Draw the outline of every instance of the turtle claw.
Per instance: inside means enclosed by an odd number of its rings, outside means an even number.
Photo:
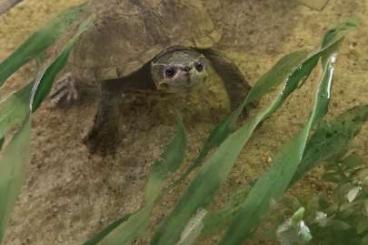
[[[50,100],[51,104],[53,107],[60,106],[70,106],[70,105],[75,103],[79,98],[79,94],[76,84],[77,86],[76,82],[71,73],[66,73],[62,78],[56,81],[50,94]]]

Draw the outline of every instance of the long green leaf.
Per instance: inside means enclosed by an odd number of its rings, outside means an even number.
[[[24,165],[31,159],[30,144],[30,119],[28,116],[19,131],[15,134],[11,141],[4,148],[1,153],[0,160],[0,244],[3,239],[7,221],[20,191],[24,178]],[[23,106],[28,108],[28,103],[25,103]]]
[[[4,137],[8,130],[10,130],[13,128],[17,128],[23,123],[29,112],[29,106],[26,106],[29,102],[31,95],[32,83],[29,83],[18,91],[14,93],[3,99],[0,103],[0,140]]]
[[[255,102],[277,85],[286,80],[295,69],[307,64],[308,62],[312,67],[321,57],[324,64],[325,57],[328,57],[336,48],[348,32],[357,27],[357,23],[352,20],[350,21],[344,22],[329,30],[328,30],[323,39],[320,50],[306,58],[307,52],[305,51],[297,51],[282,58],[277,63],[272,69],[261,77],[256,83],[242,103],[230,116],[226,118],[211,132],[210,136],[204,145],[200,153],[187,170],[182,176],[178,182],[185,178],[194,168],[199,167],[202,162],[210,151],[212,149],[220,145],[233,130],[236,121],[244,109],[253,102]],[[306,76],[302,79],[306,80],[309,74],[303,74]]]
[[[73,36],[66,44],[62,50],[51,64],[47,66],[45,70],[41,73],[35,83],[33,88],[31,100],[31,104],[32,112],[38,109],[38,108],[42,102],[47,96],[51,89],[56,76],[63,69],[67,62],[72,49],[82,33],[89,29],[92,25],[94,21],[95,17],[92,15],[82,22],[79,27],[77,32]]]
[[[302,160],[290,184],[291,185],[297,181],[320,162],[328,159],[345,149],[352,140],[359,132],[362,126],[368,119],[368,105],[362,105],[353,108],[345,112],[332,121],[321,124],[311,137],[308,143]]]
[[[288,76],[281,91],[272,103],[252,118],[239,129],[232,134],[220,145],[216,151],[203,166],[198,175],[192,182],[175,208],[156,233],[154,238],[150,244],[173,244],[178,240],[182,230],[198,208],[203,208],[207,206],[213,198],[216,191],[226,178],[234,164],[241,150],[252,134],[259,123],[268,117],[281,106],[285,100],[311,72],[318,62],[319,56],[313,55],[305,60],[299,67],[295,67]]]
[[[172,173],[178,169],[183,161],[185,155],[186,143],[186,138],[184,126],[180,118],[178,122],[176,133],[174,138],[167,147],[160,159],[153,164],[151,173],[145,191],[145,206],[140,210],[129,216],[129,218],[121,222],[115,226],[110,225],[111,229],[108,227],[105,232],[85,243],[89,245],[100,244],[112,245],[129,244],[146,230],[152,210],[156,202],[161,195],[164,182],[170,173]]]
[[[60,16],[40,30],[36,32],[31,36],[24,42],[7,58],[0,64],[0,87],[6,80],[6,79],[19,69],[19,68],[32,59],[38,56],[43,51],[56,41],[69,27],[79,19],[82,12],[84,8],[84,5],[80,5],[69,9],[62,13]]]
[[[324,122],[318,127],[308,141],[303,158],[292,180],[289,185],[289,188],[309,171],[325,160],[329,159],[348,147],[352,140],[359,132],[362,126],[368,119],[368,105],[361,105],[348,110],[337,117],[330,121]],[[249,193],[244,188],[240,190],[241,196],[235,194],[230,198],[230,202],[226,203],[224,208],[213,213],[209,213],[204,220],[204,233],[213,234],[220,231],[228,225],[234,218],[234,214],[240,206],[239,202],[243,202],[246,198],[245,193]]]
[[[30,121],[31,105],[35,111],[46,96],[56,75],[66,63],[69,54],[73,45],[83,31],[87,29],[92,22],[92,17],[83,22],[77,32],[67,44],[61,53],[50,66],[47,67],[40,77],[38,81],[27,84],[23,88],[4,99],[0,103],[0,138],[3,140],[6,133],[12,129],[21,126],[15,134],[5,146],[1,153],[0,164],[0,242],[3,237],[8,217],[11,211],[24,179],[24,164],[30,160]]]
[[[249,189],[243,186],[232,192],[228,198],[228,200],[222,208],[214,211],[210,211],[203,220],[204,226],[202,234],[205,236],[213,234],[217,234],[227,228],[230,223],[234,217],[234,213],[236,212],[240,205],[245,199],[249,191]]]
[[[359,21],[356,19],[350,19],[346,21],[339,24],[334,27],[329,29],[325,34],[323,40],[322,38],[321,47],[323,48],[327,48],[327,52],[322,56],[322,66],[324,67],[325,64],[329,56],[334,52],[334,48],[329,48],[330,44],[342,39],[346,36],[346,34],[352,30],[356,29],[359,25]]]
[[[205,163],[182,197],[173,211],[164,221],[155,234],[151,244],[172,244],[177,242],[182,231],[189,220],[198,208],[205,208],[213,198],[215,193],[219,187],[224,181],[232,168],[238,155],[258,124],[269,116],[280,107],[284,101],[296,88],[302,84],[312,71],[317,64],[322,55],[330,54],[331,50],[337,49],[344,36],[335,39],[307,58],[288,75],[281,92],[272,103],[223,141],[223,142],[213,154]],[[240,107],[236,113],[240,113],[242,108]],[[242,106],[246,103],[245,99]]]
[[[220,145],[224,140],[234,129],[235,124],[239,116],[245,107],[252,103],[257,101],[264,95],[271,91],[275,87],[287,79],[287,78],[297,66],[299,66],[301,62],[305,60],[309,54],[307,51],[302,50],[294,52],[283,57],[266,73],[256,82],[253,88],[252,88],[242,104],[239,108],[217,125],[215,129],[211,133],[208,139],[201,150],[197,158],[192,163],[178,181],[178,183],[187,177],[195,168],[200,166],[200,164],[205,158],[210,151],[212,149]]]
[[[89,240],[83,243],[83,245],[95,245],[97,244],[112,231],[117,227],[124,222],[128,220],[128,218],[133,214],[128,214],[126,215],[125,215],[121,218],[105,227],[102,231],[95,235]]]
[[[219,244],[233,245],[240,244],[249,237],[252,231],[256,228],[269,206],[271,200],[280,198],[287,188],[297,168],[303,157],[304,152],[311,129],[321,120],[326,113],[330,97],[332,81],[334,70],[333,66],[336,56],[332,55],[326,64],[323,76],[320,82],[319,88],[317,92],[314,107],[311,115],[308,121],[304,127],[288,144],[284,146],[274,160],[270,169],[261,177],[257,181],[249,193],[245,202],[241,205],[236,217],[229,227],[223,239]]]

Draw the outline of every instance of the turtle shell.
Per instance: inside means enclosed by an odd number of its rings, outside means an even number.
[[[80,80],[97,81],[127,76],[140,68],[160,53],[172,46],[179,46],[201,48],[210,48],[221,38],[221,28],[215,24],[215,17],[219,17],[217,11],[221,9],[219,1],[193,0],[109,0],[105,1],[93,0],[88,5],[89,10],[97,16],[95,25],[83,34],[75,47],[71,56],[72,70],[76,78]]]

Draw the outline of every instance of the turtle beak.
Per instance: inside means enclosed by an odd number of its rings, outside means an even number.
[[[167,91],[168,90],[170,86],[169,86],[168,82],[162,81],[164,82],[159,83],[158,87],[159,85],[158,89],[163,91]]]

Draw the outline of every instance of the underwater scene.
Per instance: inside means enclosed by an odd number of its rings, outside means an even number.
[[[179,245],[201,244],[206,245],[269,244],[368,245],[368,90],[368,0],[48,0],[0,0],[0,244],[9,245],[116,245],[126,244]]]

